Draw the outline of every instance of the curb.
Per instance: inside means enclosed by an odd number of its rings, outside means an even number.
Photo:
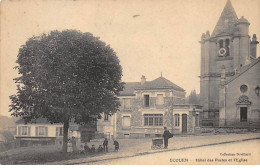
[[[147,155],[151,154],[167,152],[172,151],[178,150],[182,150],[196,148],[208,146],[211,146],[225,144],[237,142],[241,142],[246,141],[260,139],[260,137],[255,137],[257,138],[253,138],[237,140],[223,142],[208,144],[200,145],[196,146],[184,147],[176,149],[170,149],[162,150],[155,152],[147,152],[139,153],[127,156],[116,157],[101,159],[90,161],[84,161],[76,163],[70,163],[66,164],[65,162],[65,165],[75,165],[85,163],[93,163],[101,161],[114,160],[116,159],[129,158],[137,156]]]

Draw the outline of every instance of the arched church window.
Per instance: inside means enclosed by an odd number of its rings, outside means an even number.
[[[225,47],[227,51],[227,54],[225,55],[229,55],[229,39],[226,39],[225,42]]]
[[[219,40],[219,49],[223,48],[223,40]]]

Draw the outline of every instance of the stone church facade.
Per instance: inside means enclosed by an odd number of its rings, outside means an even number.
[[[259,96],[256,94],[258,85],[260,85],[259,62],[256,51],[258,42],[255,33],[251,38],[249,34],[249,21],[242,16],[239,20],[230,0],[228,0],[214,29],[211,35],[208,31],[201,36],[201,63],[200,86],[200,103],[203,107],[203,113],[201,116],[201,125],[206,126],[229,126],[233,125],[242,126],[249,125],[249,123],[245,124],[245,122],[255,122],[260,119],[260,102]],[[246,87],[248,91],[241,91],[241,87]],[[258,125],[256,122],[250,125]],[[241,115],[245,118],[241,119]],[[246,109],[241,107],[248,107]]]

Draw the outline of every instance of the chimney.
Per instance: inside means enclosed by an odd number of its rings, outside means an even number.
[[[141,85],[143,85],[146,81],[146,79],[144,75],[142,75],[141,80]]]

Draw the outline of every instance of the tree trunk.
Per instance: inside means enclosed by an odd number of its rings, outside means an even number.
[[[62,148],[63,153],[67,153],[67,149],[68,135],[69,124],[69,120],[68,120],[64,122],[63,131],[63,150]]]

